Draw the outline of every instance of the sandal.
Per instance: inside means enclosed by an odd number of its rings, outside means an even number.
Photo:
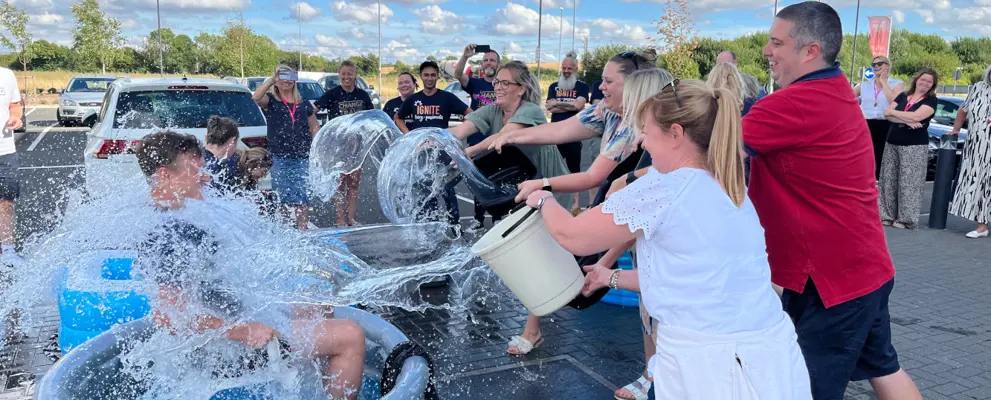
[[[535,342],[531,342],[527,339],[521,336],[513,336],[509,343],[508,353],[512,355],[525,355],[529,353],[543,343],[543,339],[541,335]],[[513,349],[517,349],[514,353]]]
[[[642,374],[637,380],[616,391],[613,397],[617,400],[648,400],[648,393],[652,385],[652,381],[647,380]],[[626,390],[631,393],[634,397],[622,397],[618,394],[620,390]]]

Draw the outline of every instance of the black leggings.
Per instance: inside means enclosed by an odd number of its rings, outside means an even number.
[[[874,152],[875,164],[875,178],[879,179],[883,153],[890,126],[890,122],[886,120],[872,119],[868,119],[867,122],[870,132]]]
[[[557,145],[559,151],[566,163],[568,169],[570,173],[577,173],[581,172],[582,150],[582,141],[576,141],[578,142],[566,143]]]

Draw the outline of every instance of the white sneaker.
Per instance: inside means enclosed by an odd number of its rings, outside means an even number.
[[[967,239],[968,238],[980,238],[989,236],[989,230],[985,229],[987,230],[981,231],[974,230],[966,234]]]
[[[0,256],[0,264],[10,266],[14,268],[18,268],[24,264],[25,260],[16,253],[14,252],[3,252]]]

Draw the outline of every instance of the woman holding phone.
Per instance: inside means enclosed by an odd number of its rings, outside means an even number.
[[[318,132],[315,110],[311,103],[303,99],[296,85],[297,73],[290,67],[283,64],[278,66],[271,77],[258,87],[252,97],[265,114],[267,121],[268,150],[272,153],[273,166],[271,170],[273,190],[278,194],[283,216],[288,219],[294,210],[297,229],[306,230],[308,226],[308,173],[309,151],[313,136]]]

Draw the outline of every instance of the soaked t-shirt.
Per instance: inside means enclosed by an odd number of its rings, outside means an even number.
[[[267,148],[273,156],[297,159],[305,159],[309,157],[309,152],[312,141],[308,118],[316,112],[313,106],[309,101],[302,101],[297,104],[284,103],[269,92],[267,95],[269,100],[267,107],[263,110],[267,121]]]
[[[589,88],[583,81],[577,81],[574,88],[570,90],[563,90],[558,88],[558,83],[556,82],[551,84],[548,90],[547,100],[556,100],[562,102],[573,102],[579,98],[585,98],[587,101],[589,94]],[[572,112],[551,113],[551,122],[557,122],[562,121],[577,115],[580,110]]]
[[[204,159],[204,167],[211,176],[211,179],[208,185],[213,188],[224,193],[229,193],[235,191],[238,185],[238,174],[237,167],[239,159],[238,154],[234,154],[226,159],[222,160],[215,157],[211,152],[203,149]]]
[[[403,103],[402,97],[397,97],[390,100],[383,106],[383,110],[390,118],[395,116],[397,114]],[[404,119],[404,123],[409,127],[412,123],[412,119],[408,118]]]
[[[402,120],[411,119],[413,124],[406,124],[409,130],[426,127],[432,127],[448,129],[451,115],[456,113],[465,114],[469,108],[464,102],[453,94],[442,90],[438,90],[432,95],[428,96],[421,91],[409,96],[400,108],[398,115]]]
[[[321,109],[328,111],[328,121],[340,116],[353,114],[361,111],[370,110],[374,108],[372,101],[368,93],[361,89],[356,87],[350,92],[345,91],[343,87],[339,85],[329,90],[316,101],[315,105]]]
[[[189,222],[177,218],[169,217],[160,225],[156,227],[140,248],[139,266],[160,285],[181,290],[195,301],[225,317],[232,317],[241,313],[243,309],[242,303],[231,290],[225,289],[223,282],[212,276],[215,272],[215,258],[220,244],[213,235]],[[167,214],[171,211],[160,211]]]

